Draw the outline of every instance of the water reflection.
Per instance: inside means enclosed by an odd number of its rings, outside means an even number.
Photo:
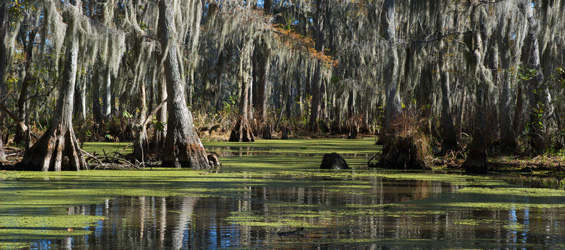
[[[525,186],[539,188],[549,188],[561,190],[565,190],[565,181],[562,177],[558,176],[554,177],[536,176],[531,176],[519,175],[517,176],[511,176],[506,178],[509,182],[517,184],[521,186]]]
[[[436,248],[562,248],[565,241],[565,217],[562,209],[512,209],[507,210],[423,208],[412,201],[432,199],[439,196],[457,197],[460,186],[428,181],[402,181],[373,177],[369,179],[370,185],[361,192],[346,192],[329,183],[316,187],[247,187],[240,197],[205,197],[201,198],[185,197],[118,197],[101,204],[68,208],[68,213],[104,216],[105,220],[88,229],[93,234],[55,242],[40,243],[34,247],[108,249],[192,249],[245,248],[282,248],[286,249],[307,248],[328,249],[352,247],[377,249]]]
[[[238,156],[236,157],[253,156],[271,156],[278,155],[276,156],[295,157],[319,157],[323,156],[324,152],[308,153],[297,153],[297,149],[290,150],[286,152],[281,153],[276,150],[272,148],[245,147],[238,147],[231,146],[227,147],[213,147],[207,148],[208,151],[216,154],[221,158]],[[342,153],[341,156],[352,159],[362,158],[363,159],[369,159],[374,155],[371,153]]]

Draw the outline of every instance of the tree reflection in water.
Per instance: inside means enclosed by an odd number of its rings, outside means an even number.
[[[557,247],[565,241],[565,216],[559,209],[500,209],[496,210],[455,208],[449,209],[419,205],[418,200],[423,201],[437,199],[458,199],[458,193],[454,193],[460,186],[428,181],[402,181],[371,177],[371,186],[362,193],[341,192],[330,185],[319,187],[246,187],[238,197],[119,197],[97,205],[69,208],[69,213],[103,216],[107,218],[92,229],[93,234],[55,243],[56,247],[70,246],[79,248],[86,247],[94,249],[189,249],[200,248],[211,249],[235,247],[250,248],[262,247],[273,248],[286,248],[383,247],[403,249],[407,247],[424,248],[506,248]]]

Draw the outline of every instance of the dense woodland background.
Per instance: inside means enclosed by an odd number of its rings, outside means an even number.
[[[469,172],[487,172],[487,155],[503,153],[541,154],[549,150],[560,150],[564,145],[565,35],[565,3],[560,0],[282,0],[237,1],[233,0],[81,0],[69,1],[47,0],[1,0],[0,5],[0,92],[2,114],[1,143],[25,147],[26,153],[22,162],[27,169],[45,170],[86,169],[79,142],[108,140],[134,141],[134,154],[138,159],[149,153],[157,154],[163,165],[180,165],[198,169],[210,167],[198,136],[251,142],[255,138],[286,138],[289,133],[322,135],[342,134],[354,139],[359,134],[377,134],[384,146],[380,166],[397,168],[426,168],[426,157],[437,147],[442,154],[462,149],[466,157],[463,167]]]

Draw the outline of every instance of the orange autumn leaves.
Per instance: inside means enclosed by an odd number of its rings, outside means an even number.
[[[327,49],[324,51],[317,51],[314,47],[315,44],[312,38],[307,37],[297,33],[290,29],[285,29],[281,24],[277,24],[270,27],[273,32],[281,36],[282,39],[286,39],[285,42],[286,45],[292,48],[305,49],[309,55],[316,59],[321,61],[329,67],[336,67],[338,64],[338,60],[324,53],[330,51]]]

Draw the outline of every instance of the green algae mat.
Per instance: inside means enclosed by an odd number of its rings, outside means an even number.
[[[103,249],[111,245],[118,249],[163,248],[168,249],[209,248],[299,248],[386,247],[394,249],[415,248],[514,248],[561,247],[565,239],[564,191],[512,185],[498,178],[416,172],[392,171],[366,168],[366,161],[381,149],[374,145],[374,140],[318,139],[314,140],[262,140],[251,143],[205,142],[207,150],[218,154],[223,164],[221,168],[208,171],[195,171],[183,169],[104,170],[54,173],[0,171],[0,249],[35,248],[50,248]],[[353,170],[318,170],[323,153],[341,153]],[[129,144],[85,143],[85,150],[98,153],[129,152]]]

